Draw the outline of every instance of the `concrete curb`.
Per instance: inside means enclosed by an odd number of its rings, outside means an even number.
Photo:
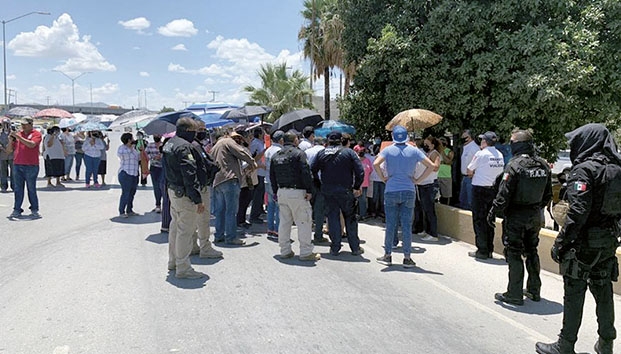
[[[475,237],[472,222],[472,215],[470,211],[464,210],[457,208],[436,203],[436,211],[438,218],[438,233],[444,235],[475,245]],[[549,229],[542,228],[540,232],[539,253],[541,268],[552,273],[559,274],[559,265],[553,261],[550,254],[550,250],[558,233]],[[495,252],[502,254],[504,247],[502,243],[502,229],[501,224],[497,218],[495,231],[494,246]],[[613,291],[617,294],[621,294],[621,283],[617,282],[613,282]],[[618,248],[616,256],[621,258],[621,253]]]

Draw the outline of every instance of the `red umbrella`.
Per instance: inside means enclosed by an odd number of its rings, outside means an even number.
[[[72,114],[67,111],[57,108],[50,108],[48,109],[44,109],[40,111],[33,116],[36,118],[73,118]]]

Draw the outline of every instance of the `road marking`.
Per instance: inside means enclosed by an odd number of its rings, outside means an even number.
[[[554,340],[500,313],[462,294],[427,276],[419,275],[419,279],[420,279],[434,286],[439,289],[444,291],[450,295],[467,303],[479,310],[483,311],[512,326],[521,330],[530,336],[533,341],[555,342]],[[383,251],[381,254],[372,250],[369,251],[378,257],[383,255]]]

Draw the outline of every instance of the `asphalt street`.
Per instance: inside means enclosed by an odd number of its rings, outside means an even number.
[[[123,219],[117,216],[120,189],[116,176],[118,165],[116,156],[119,134],[112,133],[108,164],[107,188],[84,189],[83,183],[68,182],[66,189],[47,188],[42,177],[38,182],[42,219],[13,221],[0,217],[0,353],[331,353],[534,353],[535,341],[555,341],[562,321],[562,278],[543,271],[542,301],[537,304],[526,299],[525,306],[517,307],[497,303],[492,295],[506,289],[507,267],[498,250],[494,260],[476,261],[466,255],[474,246],[444,237],[438,242],[425,242],[416,236],[413,243],[416,268],[406,269],[401,266],[402,256],[397,250],[393,255],[394,266],[388,267],[376,263],[375,258],[383,254],[384,225],[372,220],[359,226],[366,252],[361,256],[352,256],[346,243],[339,257],[329,256],[327,245],[315,247],[323,258],[315,263],[278,259],[278,244],[265,238],[265,225],[253,225],[246,236],[247,245],[243,247],[215,247],[225,253],[222,260],[192,259],[195,269],[209,276],[199,280],[178,280],[167,269],[167,234],[160,233],[159,214],[152,213],[154,198],[150,185],[137,191],[134,210],[142,215]],[[592,352],[597,333],[593,298],[588,294],[577,352]],[[12,211],[13,194],[0,194],[0,214],[7,217]],[[292,249],[299,255],[299,243],[295,242]],[[615,300],[618,313],[621,303],[618,295]]]

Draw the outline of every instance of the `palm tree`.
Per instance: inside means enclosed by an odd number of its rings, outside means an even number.
[[[261,82],[261,87],[255,87],[250,85],[245,87],[244,91],[250,93],[250,101],[247,105],[264,105],[272,107],[273,111],[267,118],[268,121],[273,121],[278,118],[283,114],[297,109],[306,108],[313,109],[311,97],[313,93],[309,86],[308,79],[300,70],[296,70],[288,76],[286,63],[276,64],[268,63],[262,66],[258,72]]]

